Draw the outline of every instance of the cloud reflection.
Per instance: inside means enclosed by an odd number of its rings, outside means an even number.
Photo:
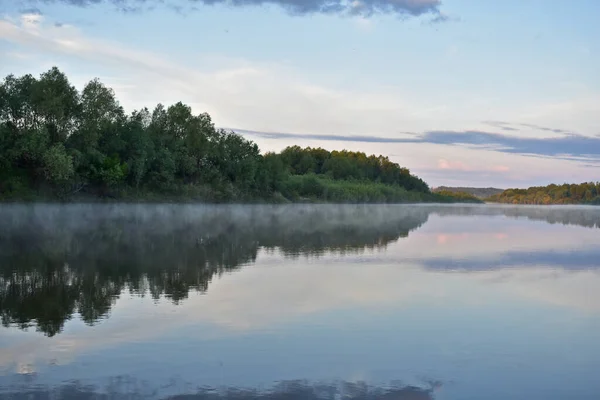
[[[189,326],[203,326],[198,340],[275,329],[348,310],[358,315],[416,307],[471,307],[474,298],[482,309],[493,305],[492,301],[522,302],[523,307],[560,307],[600,314],[600,270],[592,263],[600,257],[597,241],[598,212],[591,208],[420,206],[365,207],[361,206],[228,208],[182,208],[167,206],[144,208],[106,208],[100,214],[95,207],[80,209],[80,220],[73,220],[58,207],[26,208],[22,213],[5,211],[0,244],[0,295],[2,316],[12,325],[47,323],[55,335],[50,339],[31,334],[20,336],[10,329],[4,330],[0,368],[35,372],[46,364],[67,365],[83,353],[113,349],[131,342],[151,340]],[[74,302],[55,305],[43,296],[57,294]],[[77,313],[94,328],[67,319]],[[158,299],[156,304],[140,298],[141,293]],[[25,241],[29,252],[20,251],[20,242]],[[62,323],[72,327],[63,332]]]
[[[528,265],[575,270],[597,268],[597,232],[585,230],[564,232],[564,228],[551,229],[546,225],[522,224],[519,218],[582,226],[599,227],[600,214],[596,209],[571,207],[561,208],[461,206],[332,206],[243,207],[151,206],[62,206],[3,207],[0,212],[5,222],[0,229],[0,315],[5,326],[35,327],[50,336],[60,333],[65,322],[76,312],[89,325],[106,317],[117,299],[127,291],[157,299],[167,297],[177,304],[189,297],[190,291],[206,292],[214,277],[256,262],[260,252],[262,258],[273,252],[276,262],[283,257],[329,257],[329,263],[347,262],[354,257],[354,262],[382,264],[396,263],[418,265],[438,271],[496,269]],[[515,218],[511,225],[496,217]],[[270,275],[293,272],[273,269]],[[286,291],[274,297],[287,296],[292,292]],[[353,302],[342,296],[341,303]],[[428,232],[433,225],[438,232]],[[416,234],[409,238],[409,232],[416,230]],[[297,279],[305,279],[303,271]],[[379,298],[376,292],[369,299]]]

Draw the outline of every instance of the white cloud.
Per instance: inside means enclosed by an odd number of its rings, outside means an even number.
[[[10,42],[54,56],[76,58],[83,62],[94,62],[96,71],[99,67],[118,69],[121,76],[126,76],[129,84],[137,89],[116,90],[125,106],[136,107],[148,105],[148,99],[163,101],[167,99],[180,100],[193,104],[209,104],[216,121],[221,125],[259,130],[271,130],[305,132],[343,132],[363,133],[374,130],[380,132],[388,131],[390,124],[403,125],[422,118],[420,109],[392,95],[379,93],[358,93],[333,89],[303,82],[301,78],[281,65],[269,65],[228,60],[229,66],[223,69],[209,72],[170,61],[154,54],[130,49],[116,44],[88,38],[79,30],[72,26],[56,27],[46,23],[40,15],[26,15],[19,22],[6,19],[0,21],[0,37]],[[96,76],[94,68],[90,65],[90,78]]]
[[[37,27],[38,24],[43,21],[44,18],[41,14],[37,13],[25,13],[21,15],[21,20],[23,25],[29,27],[29,28],[33,28]]]
[[[36,55],[32,53],[20,52],[8,52],[7,51],[6,56],[12,59],[19,60],[30,60],[36,57]]]
[[[338,88],[306,81],[300,72],[283,63],[259,63],[225,57],[217,59],[202,58],[190,66],[171,58],[86,36],[80,29],[71,25],[56,26],[39,14],[25,14],[18,19],[0,18],[0,38],[17,46],[13,54],[37,54],[32,60],[10,58],[21,71],[8,71],[16,74],[35,71],[50,65],[50,60],[64,70],[78,87],[93,77],[109,76],[104,82],[114,88],[121,103],[128,109],[153,106],[159,102],[167,104],[180,101],[190,104],[195,112],[209,112],[218,126],[272,132],[314,133],[358,135],[396,136],[401,132],[420,132],[433,129],[456,130],[490,128],[478,122],[484,120],[515,120],[568,128],[569,123],[593,129],[600,102],[593,96],[569,102],[536,105],[526,108],[495,108],[482,99],[455,93],[456,101],[446,102],[454,95],[442,95],[422,99],[403,89],[383,86],[373,91],[361,91],[350,88]],[[581,180],[589,179],[585,174],[591,172],[574,163],[566,161],[526,161],[525,157],[502,155],[492,151],[466,149],[455,146],[451,148],[453,162],[483,167],[487,175],[481,179],[501,179],[488,173],[519,169],[524,179],[531,182],[548,175],[548,171],[559,171],[567,177],[582,176]],[[375,153],[399,155],[394,159],[417,173],[439,170],[435,168],[439,158],[447,158],[449,146],[365,144],[339,143],[315,143],[330,148],[354,148]],[[444,184],[453,171],[449,169],[445,178],[434,173],[424,178],[436,180],[432,184]],[[292,142],[283,140],[276,143],[263,140],[268,147],[280,148]],[[515,168],[517,164],[532,164],[530,169]],[[473,164],[471,159],[485,157],[485,162]],[[540,132],[519,132],[524,135],[539,135]],[[4,72],[10,65],[10,61],[0,69]]]
[[[369,31],[373,29],[374,24],[373,19],[360,16],[353,19],[357,27],[361,30],[365,31]]]

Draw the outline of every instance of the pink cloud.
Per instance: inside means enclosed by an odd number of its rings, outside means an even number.
[[[460,170],[465,171],[469,170],[469,169],[466,164],[460,161],[451,161],[444,159],[439,159],[438,162],[438,167],[439,169],[450,170]]]
[[[503,165],[494,165],[490,167],[476,168],[472,167],[461,161],[455,160],[442,159],[438,159],[437,165],[438,169],[444,170],[465,171],[477,171],[500,172],[506,172],[510,171],[510,167]]]

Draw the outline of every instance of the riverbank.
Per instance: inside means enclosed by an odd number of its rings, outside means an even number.
[[[241,190],[232,185],[216,187],[208,185],[176,185],[166,190],[136,189],[125,187],[104,191],[92,188],[79,190],[75,193],[57,193],[52,187],[39,190],[25,189],[0,197],[1,202],[63,202],[70,203],[87,202],[166,203],[199,203],[218,204],[222,203],[273,204],[300,203],[371,203],[375,204],[408,203],[484,203],[480,199],[459,194],[410,191],[396,185],[388,185],[376,182],[335,180],[314,175],[291,175],[281,184],[280,190],[269,193]]]

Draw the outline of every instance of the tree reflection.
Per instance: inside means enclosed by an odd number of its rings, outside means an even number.
[[[511,218],[520,218],[537,221],[541,221],[552,224],[573,225],[590,228],[600,228],[600,207],[596,206],[576,206],[572,207],[558,206],[510,206],[505,205],[497,206],[458,206],[433,207],[435,213],[442,216],[471,216],[475,215],[488,216],[503,216]]]
[[[91,324],[108,315],[115,300],[125,291],[158,299],[164,296],[177,303],[187,298],[189,291],[206,291],[213,277],[254,262],[261,247],[280,250],[287,256],[309,255],[319,256],[329,252],[357,252],[384,247],[425,223],[429,213],[425,210],[416,211],[407,208],[354,206],[222,207],[149,206],[15,206],[2,208],[0,215],[7,223],[0,228],[0,309],[3,326],[34,327],[50,337],[62,331],[65,322],[77,312],[85,323]]]
[[[600,228],[600,208],[440,206],[348,205],[230,206],[156,205],[12,205],[0,207],[0,313],[3,326],[34,327],[50,337],[62,331],[65,322],[76,313],[89,325],[108,315],[114,302],[124,291],[157,299],[165,297],[177,304],[187,298],[190,291],[207,291],[212,278],[254,262],[261,248],[277,251],[288,257],[308,256],[318,257],[328,253],[345,254],[382,249],[423,225],[430,215],[497,215]]]

